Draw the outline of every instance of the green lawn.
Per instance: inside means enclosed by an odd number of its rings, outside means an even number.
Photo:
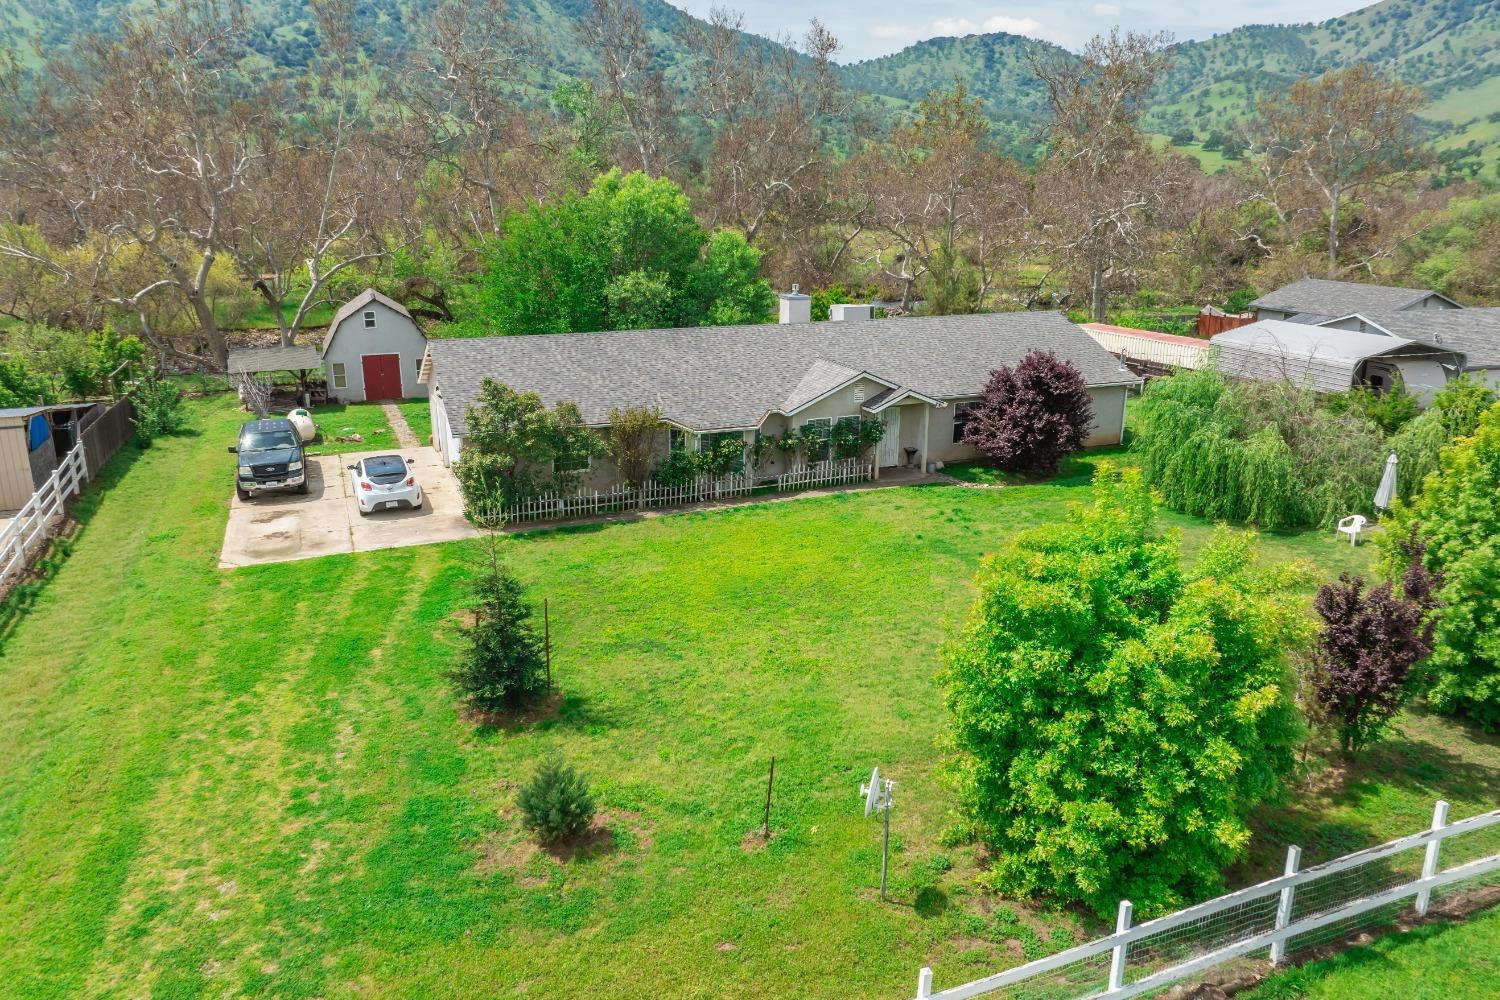
[[[378,449],[386,445],[396,446],[396,439],[387,421],[381,403],[330,403],[315,407],[311,411],[318,429],[318,436],[307,450],[313,455]],[[362,436],[363,442],[338,442],[334,438],[355,435]]]
[[[1085,477],[987,490],[945,486],[869,491],[514,537],[507,558],[536,599],[550,599],[560,711],[509,731],[478,731],[458,717],[441,674],[456,645],[452,619],[462,604],[462,544],[388,550],[222,572],[215,568],[233,479],[223,448],[241,416],[222,398],[194,403],[194,433],[121,454],[114,487],[96,500],[71,554],[0,648],[0,992],[7,996],[546,997],[907,997],[924,962],[947,985],[1051,952],[1099,929],[1085,917],[988,899],[972,888],[974,849],[941,847],[952,801],[937,775],[945,713],[934,677],[938,646],[967,605],[976,561],[1015,530],[1055,518],[1088,493]],[[1371,843],[1424,824],[1437,794],[1466,816],[1500,773],[1495,746],[1448,722],[1417,716],[1362,769],[1258,818],[1254,859],[1236,879],[1265,876],[1293,834],[1315,849]],[[514,810],[515,786],[553,748],[589,774],[614,843],[566,864],[528,848]],[[897,780],[891,904],[878,902],[879,825],[858,812],[857,786],[875,763]],[[1312,559],[1326,573],[1367,567],[1374,548],[1340,545],[1330,533],[1267,538],[1267,555]],[[778,758],[772,842],[755,844],[768,758]],[[1208,535],[1208,525],[1173,516],[1190,551]]]
[[[1390,997],[1405,1000],[1452,1000],[1456,998],[1491,998],[1500,995],[1500,908],[1481,912],[1465,923],[1431,925],[1403,934],[1388,934],[1365,946],[1354,947],[1330,959],[1278,974],[1259,988],[1243,995],[1248,1000],[1383,1000]]]

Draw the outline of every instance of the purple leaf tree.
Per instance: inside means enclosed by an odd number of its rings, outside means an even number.
[[[1377,737],[1410,695],[1408,680],[1414,667],[1430,654],[1435,623],[1432,613],[1440,580],[1423,565],[1424,544],[1414,535],[1400,545],[1409,562],[1398,593],[1390,580],[1366,591],[1364,578],[1343,573],[1337,582],[1322,586],[1315,599],[1315,609],[1324,622],[1314,652],[1311,692],[1319,712],[1336,733],[1344,751],[1358,750]]]
[[[1092,400],[1079,369],[1049,351],[1031,351],[1014,368],[1002,367],[993,371],[981,401],[970,412],[962,440],[979,448],[996,466],[1009,471],[1054,472],[1063,457],[1081,448],[1092,420]]]

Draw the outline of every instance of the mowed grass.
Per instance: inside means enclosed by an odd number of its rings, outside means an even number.
[[[459,717],[442,674],[458,645],[453,616],[463,606],[464,545],[399,549],[221,572],[216,567],[234,468],[222,449],[241,417],[224,398],[194,404],[195,433],[125,454],[129,467],[96,503],[71,555],[0,650],[0,993],[6,996],[547,997],[909,996],[922,963],[947,985],[1051,952],[1099,929],[1091,917],[981,898],[971,884],[974,849],[940,847],[953,802],[938,773],[946,714],[935,678],[941,642],[967,606],[977,561],[1018,529],[1056,519],[1089,493],[1085,477],[1000,489],[933,487],[863,492],[510,537],[506,557],[535,600],[549,599],[559,711],[504,731],[478,729]],[[1382,751],[1410,763],[1351,775],[1296,804],[1265,811],[1253,859],[1278,859],[1287,835],[1331,829],[1328,842],[1365,844],[1420,826],[1438,793],[1466,816],[1500,767],[1493,748],[1453,724],[1418,716]],[[554,749],[589,775],[612,838],[591,854],[564,862],[528,848],[514,805],[516,786]],[[857,787],[875,763],[897,781],[891,903],[878,901],[879,824],[860,815]],[[1372,548],[1341,545],[1331,533],[1267,538],[1267,556],[1310,558],[1327,574],[1368,567]],[[770,844],[756,842],[770,756],[778,758]],[[1209,525],[1172,516],[1190,552],[1209,535]]]

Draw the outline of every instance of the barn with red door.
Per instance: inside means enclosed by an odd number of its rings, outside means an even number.
[[[322,348],[323,367],[328,383],[330,399],[342,402],[389,400],[428,396],[428,387],[417,380],[426,346],[425,335],[407,310],[399,303],[372,289],[366,289],[339,310],[330,326]]]

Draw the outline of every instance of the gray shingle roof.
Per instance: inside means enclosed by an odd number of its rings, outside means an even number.
[[[326,332],[322,346],[322,351],[325,355],[328,348],[342,323],[371,302],[377,302],[386,307],[409,319],[413,318],[404,306],[373,288],[367,288],[347,302],[337,311]]]
[[[323,363],[318,349],[310,345],[297,345],[290,347],[243,348],[229,351],[227,369],[229,374],[252,374],[269,372],[317,370]]]
[[[1468,368],[1500,367],[1500,308],[1472,308],[1457,310],[1413,310],[1385,313],[1360,313],[1359,317],[1398,337],[1421,341],[1465,353]]]
[[[1357,367],[1367,359],[1384,355],[1443,356],[1445,352],[1430,345],[1398,337],[1272,320],[1264,320],[1215,335],[1210,342],[1219,352],[1217,365],[1226,375],[1270,381],[1284,381],[1321,392],[1343,391],[1351,387]],[[1442,357],[1437,360],[1461,362],[1463,357]]]
[[[1445,298],[1430,290],[1311,278],[1305,278],[1275,290],[1251,303],[1251,307],[1291,313],[1308,313],[1326,317],[1342,316],[1369,311],[1390,312],[1406,309],[1434,295]]]
[[[1020,312],[962,316],[521,336],[430,341],[427,353],[455,435],[464,435],[467,409],[486,376],[522,391],[536,391],[549,406],[566,400],[578,404],[587,423],[604,425],[612,408],[657,406],[665,418],[697,431],[758,427],[767,414],[820,385],[826,392],[835,369],[855,374],[862,372],[940,399],[979,396],[993,368],[1014,364],[1034,349],[1049,350],[1078,367],[1089,386],[1132,384],[1137,380],[1077,326],[1058,313]]]

